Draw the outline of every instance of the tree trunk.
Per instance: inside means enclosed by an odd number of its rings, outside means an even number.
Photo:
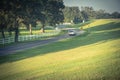
[[[15,25],[15,42],[18,42],[19,32],[19,26],[18,21],[16,21],[14,27]]]
[[[1,28],[0,32],[1,31],[2,38],[5,39],[5,33],[4,32],[5,24],[0,24],[0,30]]]
[[[2,34],[2,38],[5,39],[5,36],[3,28],[1,32]]]
[[[19,30],[17,26],[15,29],[15,42],[18,42]]]
[[[42,33],[45,33],[45,28],[44,30],[45,25],[43,23],[41,30]]]
[[[32,35],[32,25],[30,23],[29,26],[30,35]]]

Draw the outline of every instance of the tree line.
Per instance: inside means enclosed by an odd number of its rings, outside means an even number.
[[[103,19],[116,18],[120,18],[120,13],[118,12],[109,13],[104,10],[100,9],[101,10],[94,10],[93,7],[81,7],[81,11],[79,8],[80,7],[67,7],[67,6],[63,9],[63,13],[65,17],[64,21],[66,22],[70,22],[77,23],[81,22],[84,20],[88,21],[86,20],[97,19]]]
[[[35,25],[39,22],[42,26],[41,29],[43,33],[44,31],[45,25],[50,24],[48,25],[53,25],[58,24],[64,21],[64,18],[62,10],[65,6],[64,7],[63,0],[0,0],[0,31],[4,40],[5,36],[5,32],[7,30],[10,34],[13,30],[15,33],[15,42],[18,42],[19,30],[20,24],[23,23],[25,24],[27,28],[31,29],[31,27]],[[32,35],[32,32],[31,33]]]
[[[44,29],[46,25],[56,26],[54,25],[65,22],[79,23],[83,21],[84,20],[86,21],[92,19],[115,18],[120,18],[120,13],[116,12],[110,13],[112,14],[105,12],[107,11],[103,10],[102,9],[97,11],[95,10],[91,7],[81,7],[81,11],[79,8],[80,7],[68,7],[64,5],[63,0],[0,0],[0,31],[2,35],[2,38],[5,39],[5,31],[8,31],[11,36],[11,32],[14,32],[15,34],[15,42],[18,42],[19,32],[20,31],[19,28],[21,25],[22,24],[23,24],[27,27],[26,28],[30,30],[30,34],[32,34],[32,29],[31,31],[32,26],[36,26],[38,23],[41,24],[41,31],[44,32],[46,31]]]

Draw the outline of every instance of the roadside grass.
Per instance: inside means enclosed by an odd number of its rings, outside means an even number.
[[[81,28],[81,27],[89,24],[95,21],[96,20],[89,20],[91,21],[87,21],[83,23],[74,24],[70,25],[67,25],[66,28]]]
[[[7,46],[11,46],[11,45],[14,46],[14,45],[21,44],[21,43],[29,43],[30,42],[38,41],[39,40],[40,41],[40,40],[45,40],[48,39],[65,34],[67,31],[64,31],[64,30],[61,31],[61,30],[59,34],[56,34],[56,35],[48,35],[48,36],[45,35],[47,33],[53,32],[53,30],[50,31],[46,31],[46,33],[42,33],[40,35],[44,35],[44,37],[41,38],[31,39],[31,40],[26,40],[26,41],[17,42],[16,44],[14,41],[13,43],[8,43],[8,44],[5,44],[3,45],[3,44],[0,44],[0,48],[7,47]],[[22,35],[26,35],[24,34],[24,31],[22,31]],[[34,34],[40,31],[38,31],[36,32],[36,31],[34,31],[35,32]],[[29,33],[27,32],[27,33]],[[55,30],[54,30],[55,31]]]
[[[29,30],[21,30],[20,33],[20,35],[30,35],[30,34]],[[43,33],[39,30],[32,30],[32,33],[35,34],[41,34]],[[47,33],[55,31],[56,30],[45,30],[45,33]]]
[[[19,34],[20,35],[30,35],[30,34],[29,30],[25,29],[20,29]],[[39,31],[41,30],[37,30],[35,29],[31,31],[33,32],[31,33],[36,34],[41,34],[43,33]],[[52,32],[53,32],[56,30],[48,29],[44,31],[47,33]],[[9,32],[5,31],[5,37],[10,37],[9,34]],[[0,32],[1,37],[0,35],[0,40],[2,38],[2,34]],[[13,31],[11,36],[14,36],[14,32]]]
[[[46,36],[43,38],[36,39],[32,39],[28,41],[24,41],[15,43],[13,42],[14,43],[1,44],[0,43],[0,48],[2,48],[6,46],[15,45],[21,43],[25,43],[38,40],[45,40],[49,38],[50,38],[63,34],[61,31],[59,34],[55,35]],[[55,31],[56,30],[51,29],[47,29],[46,28],[45,33],[40,32],[40,30],[33,29],[35,30],[32,30],[33,35],[38,34],[36,35],[40,34],[38,35],[43,35],[47,33],[50,33],[51,31],[51,33]],[[29,30],[24,29],[20,29],[19,36],[30,35],[30,34]],[[11,36],[9,36],[9,34],[6,30],[5,34],[6,39],[7,38],[10,37],[14,37],[15,36],[13,31]],[[2,39],[2,34],[0,32],[1,37],[0,35],[0,39]]]
[[[18,52],[18,53],[5,56],[0,56],[0,80],[120,80],[120,53],[120,44],[119,46],[120,38],[120,20],[112,20],[108,19],[110,20],[97,20],[89,24],[92,26],[85,25],[83,28],[89,32],[89,34],[87,33],[81,36],[82,35],[69,39],[61,40],[57,42],[47,45]]]

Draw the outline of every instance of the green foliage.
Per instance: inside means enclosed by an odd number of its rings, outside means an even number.
[[[55,25],[63,22],[64,18],[64,16],[62,10],[64,8],[63,1],[62,0],[56,1],[58,0],[49,0],[47,6],[46,4],[45,9],[46,13],[45,11],[46,21],[48,24],[54,26],[52,25],[56,26]]]
[[[116,18],[120,18],[120,13],[118,12],[108,13],[104,10],[100,9],[101,10],[95,10],[91,7],[86,7],[88,6],[84,7],[81,7],[81,12],[78,7],[65,7],[65,9],[63,11],[65,17],[64,21],[66,22],[70,22],[79,23],[83,21],[84,20],[85,21],[95,19],[103,19]]]
[[[63,20],[66,22],[70,22],[74,20],[75,19],[83,20],[82,19],[82,17],[80,12],[79,7],[65,7],[65,9],[63,11],[65,19]],[[75,22],[77,22],[76,20]]]
[[[19,31],[20,23],[24,23],[28,29],[32,26],[30,25],[34,26],[36,25],[36,21],[40,21],[42,25],[43,30],[44,32],[44,28],[47,22],[48,25],[48,23],[54,25],[57,23],[57,24],[61,22],[63,22],[63,20],[64,18],[61,10],[64,8],[63,0],[58,0],[60,1],[56,0],[20,0],[14,1],[14,0],[9,2],[8,0],[1,0],[0,3],[0,26],[3,26],[1,27],[0,27],[2,34],[3,38],[4,36],[4,30],[6,29],[10,32],[14,30],[15,32],[15,42],[18,42]],[[31,32],[32,34],[32,30],[30,30]]]
[[[120,13],[118,12],[114,12],[110,15],[112,15],[112,18],[120,18]]]

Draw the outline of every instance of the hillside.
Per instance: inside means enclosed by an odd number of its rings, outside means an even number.
[[[20,54],[14,54],[0,57],[0,80],[120,80],[120,53],[120,20],[118,19],[102,19],[100,20],[96,20],[93,22],[84,26],[83,25],[83,29],[89,32],[84,35],[77,36],[71,39],[62,40],[58,42],[57,42],[41,47],[34,48],[29,50],[17,52]]]

